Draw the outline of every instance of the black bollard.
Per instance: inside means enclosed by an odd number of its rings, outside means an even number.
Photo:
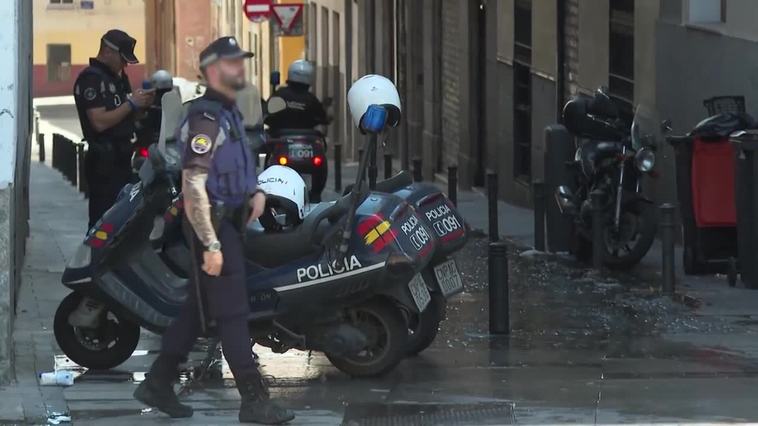
[[[422,161],[420,157],[416,157],[412,159],[413,167],[413,178],[414,182],[419,182],[423,181]]]
[[[502,242],[491,242],[489,245],[488,262],[489,292],[489,324],[490,334],[510,334],[509,304],[509,287],[508,270],[507,245]]]
[[[54,133],[52,136],[52,157],[51,164],[53,169],[60,171],[60,144],[61,146],[60,140],[61,136]]]
[[[362,148],[361,147],[358,151],[358,160],[360,163],[364,157],[364,149]],[[364,174],[363,178],[367,180],[367,174],[368,173]]]
[[[603,192],[597,190],[590,193],[590,200],[592,207],[592,228],[591,232],[592,236],[592,267],[597,270],[602,269],[605,248],[604,233],[603,213],[601,204],[603,196]]]
[[[393,173],[393,162],[392,164],[393,158],[392,153],[385,153],[384,156],[384,179],[390,179]]]
[[[458,168],[455,164],[448,167],[448,196],[453,205],[457,207],[458,172]]]
[[[370,153],[369,151],[369,163],[368,172],[369,187],[372,191],[376,188],[376,184],[378,175],[377,156],[377,151],[375,146]]]
[[[535,250],[540,251],[545,251],[545,220],[546,210],[545,185],[542,180],[536,180],[533,182],[534,212],[534,234]]]
[[[667,203],[660,206],[660,224],[662,248],[662,289],[664,294],[672,296],[675,292],[675,229],[676,225],[675,220],[675,206]]]
[[[342,190],[342,143],[335,143],[334,148],[334,179],[335,191],[339,194]]]
[[[38,150],[38,159],[40,163],[44,163],[46,158],[45,141],[45,135],[41,133],[40,132],[37,136]]]
[[[87,196],[88,190],[88,183],[86,177],[85,147],[85,143],[78,143],[77,146],[78,172],[79,182],[79,191]]]
[[[498,177],[496,172],[492,171],[487,171],[487,180],[488,206],[488,220],[490,241],[493,242],[499,241],[498,205],[498,185],[497,181]]]

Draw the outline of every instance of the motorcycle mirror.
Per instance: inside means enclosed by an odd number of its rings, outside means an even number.
[[[270,75],[270,84],[273,86],[277,86],[280,84],[281,80],[281,73],[278,71],[272,71]]]

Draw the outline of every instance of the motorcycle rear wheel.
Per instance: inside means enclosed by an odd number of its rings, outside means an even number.
[[[408,313],[409,317],[408,324],[409,334],[407,346],[407,357],[416,356],[428,348],[434,341],[438,333],[441,323],[446,317],[446,299],[440,294],[435,292],[431,294],[431,301],[425,310],[419,314],[413,313]]]
[[[78,365],[95,370],[106,370],[116,367],[126,361],[132,355],[138,344],[140,336],[140,326],[111,311],[106,311],[101,326],[98,330],[84,330],[71,326],[68,321],[69,315],[77,309],[82,299],[82,295],[76,292],[72,292],[63,299],[55,313],[54,324],[54,333],[58,344],[66,356]]]
[[[347,310],[347,322],[365,333],[369,342],[365,348],[353,355],[341,356],[326,354],[327,358],[336,368],[353,377],[373,377],[382,375],[390,371],[405,357],[407,349],[408,329],[402,313],[391,301],[384,299],[376,299]]]

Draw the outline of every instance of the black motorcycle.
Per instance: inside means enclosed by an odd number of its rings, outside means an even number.
[[[621,119],[616,105],[603,89],[599,89],[593,97],[581,95],[572,99],[566,104],[563,114],[565,126],[576,139],[575,158],[567,163],[570,179],[562,185],[556,188],[555,197],[561,212],[573,218],[574,234],[572,252],[582,259],[588,259],[592,251],[592,235],[593,213],[597,212],[602,219],[603,265],[613,269],[628,269],[638,264],[650,248],[655,238],[657,225],[652,201],[644,195],[641,183],[644,175],[655,175],[656,148],[662,127],[654,118],[654,114],[642,105],[638,107],[631,128],[625,120]]]

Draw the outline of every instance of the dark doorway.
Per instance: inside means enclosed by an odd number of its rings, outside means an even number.
[[[48,81],[52,82],[61,81],[68,81],[71,77],[71,46],[68,44],[47,44],[47,71]]]
[[[474,141],[476,165],[474,169],[473,185],[478,186],[484,186],[485,170],[487,166],[486,155],[486,135],[487,89],[486,67],[487,39],[486,24],[487,4],[487,0],[479,0],[476,2],[472,2],[476,8],[477,29],[476,48],[476,55],[477,61],[476,66],[477,72],[473,74],[474,84],[476,91],[477,107],[475,113],[476,137],[477,141]]]
[[[518,180],[529,183],[531,178],[532,124],[532,95],[531,72],[532,50],[532,0],[516,0],[514,14],[514,30],[513,105],[514,177]]]
[[[622,115],[625,119],[630,120],[633,114],[634,96],[634,54],[635,50],[634,39],[634,0],[610,0],[609,55],[609,92],[620,107]]]

